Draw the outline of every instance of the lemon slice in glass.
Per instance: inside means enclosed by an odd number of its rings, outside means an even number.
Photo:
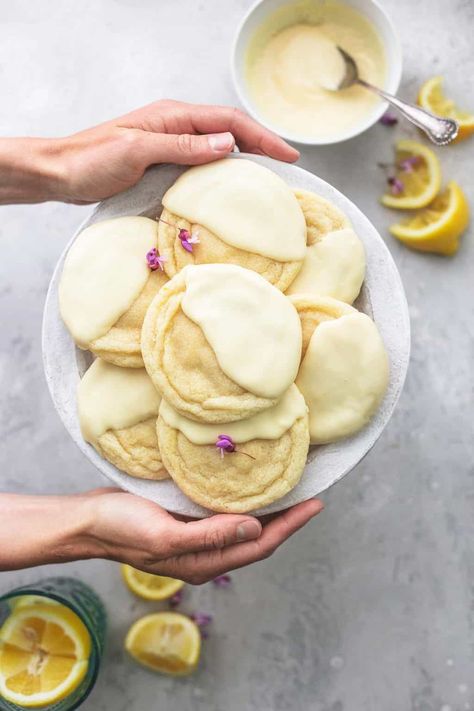
[[[454,101],[448,98],[444,95],[442,85],[444,79],[440,76],[435,76],[424,83],[421,88],[418,97],[418,104],[427,110],[440,116],[450,118],[456,120],[459,124],[459,132],[454,142],[462,140],[474,133],[474,114],[460,109],[455,105]]]
[[[0,695],[8,701],[24,707],[35,707],[53,704],[68,696],[79,685],[86,675],[91,648],[91,638],[85,626],[76,614],[66,606],[37,602],[37,603],[16,608],[5,621],[0,630]]]
[[[158,612],[141,618],[134,623],[127,634],[125,642],[125,648],[133,658],[146,667],[165,674],[180,676],[191,674],[196,668],[199,660],[201,644],[201,635],[198,627],[191,619],[177,612]]]
[[[163,576],[156,575],[144,572],[122,563],[121,570],[123,578],[128,588],[139,597],[149,600],[157,601],[164,600],[171,597],[183,587],[184,583],[180,580]]]
[[[415,209],[427,206],[437,195],[441,186],[441,170],[439,160],[432,150],[419,142],[405,139],[397,142],[395,148],[395,155],[394,174],[391,179],[392,183],[392,192],[383,195],[381,201],[385,206],[398,209]]]
[[[443,192],[439,194],[431,204],[405,220],[390,227],[390,232],[398,239],[413,249],[426,252],[433,252],[445,255],[451,255],[457,251],[459,244],[459,238],[466,228],[469,220],[469,208],[467,200],[460,186],[452,180]]]

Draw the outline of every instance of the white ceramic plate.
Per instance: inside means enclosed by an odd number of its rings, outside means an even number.
[[[275,512],[319,494],[350,472],[372,447],[389,421],[402,389],[408,365],[410,345],[410,330],[407,304],[399,274],[388,250],[376,229],[355,205],[329,184],[303,169],[265,157],[235,154],[234,159],[245,157],[265,166],[277,173],[291,186],[310,190],[333,202],[348,216],[365,247],[367,262],[366,279],[360,295],[355,305],[374,319],[382,335],[390,360],[390,380],[387,393],[379,409],[367,427],[354,436],[337,443],[312,448],[300,483],[285,497],[258,511],[258,514]],[[75,346],[61,319],[58,304],[58,284],[66,253],[78,234],[89,225],[102,220],[125,215],[142,215],[154,217],[160,213],[162,196],[185,168],[172,165],[151,168],[136,186],[99,204],[93,212],[80,226],[57,263],[46,298],[43,322],[43,354],[45,373],[54,404],[68,432],[81,450],[100,472],[121,488],[157,502],[169,511],[200,518],[210,513],[188,499],[171,480],[156,482],[132,478],[99,456],[93,448],[81,436],[76,404],[76,390],[79,379],[91,362],[91,355]]]

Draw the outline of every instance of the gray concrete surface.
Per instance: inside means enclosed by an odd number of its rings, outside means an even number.
[[[120,584],[117,565],[99,561],[70,564],[61,571],[91,582],[105,599],[111,620],[108,650],[96,689],[83,707],[89,711],[242,711],[467,711],[474,708],[474,496],[472,391],[473,359],[474,248],[472,232],[466,234],[459,254],[451,260],[412,253],[391,239],[386,230],[393,216],[376,202],[383,183],[376,162],[388,159],[394,136],[414,134],[405,124],[392,131],[379,125],[361,137],[339,146],[304,150],[300,164],[338,186],[364,210],[385,237],[404,279],[412,316],[413,357],[405,391],[393,421],[371,454],[346,480],[325,495],[326,511],[270,560],[234,574],[232,590],[221,591],[209,586],[187,591],[185,610],[202,609],[216,614],[211,636],[205,643],[201,668],[194,678],[179,681],[155,676],[135,666],[121,651],[122,639],[131,621],[154,606],[135,601]],[[45,0],[0,2],[0,135],[64,135],[160,97],[174,97],[193,101],[235,103],[228,65],[229,47],[236,25],[250,0],[162,0]],[[42,375],[40,335],[42,305],[51,271],[64,243],[88,208],[52,204],[0,209],[0,305],[1,489],[13,492],[73,492],[105,483],[71,443],[54,411]],[[472,106],[474,4],[468,0],[383,0],[402,37],[405,62],[402,96],[413,99],[420,81],[436,73],[445,74],[454,95]],[[439,151],[445,176],[459,181],[473,200],[473,140]],[[1,574],[0,590],[49,574],[52,568]]]

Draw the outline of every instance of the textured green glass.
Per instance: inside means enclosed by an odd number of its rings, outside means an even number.
[[[54,704],[39,708],[50,711],[71,711],[80,706],[89,694],[94,685],[98,674],[105,641],[107,620],[104,605],[96,593],[87,585],[78,580],[66,577],[52,577],[31,585],[20,587],[0,596],[0,627],[11,612],[11,603],[14,598],[29,595],[41,596],[53,599],[69,607],[83,622],[91,635],[91,654],[87,674],[79,686],[66,698]],[[23,711],[24,707],[13,704],[0,697],[0,711]]]

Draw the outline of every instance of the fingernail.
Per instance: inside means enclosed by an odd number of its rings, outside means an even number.
[[[222,133],[208,135],[208,142],[211,149],[216,152],[231,151],[234,145],[234,138],[232,134],[228,132]]]
[[[249,520],[240,524],[237,528],[236,535],[237,541],[251,540],[260,537],[261,528],[258,522],[253,520]]]

